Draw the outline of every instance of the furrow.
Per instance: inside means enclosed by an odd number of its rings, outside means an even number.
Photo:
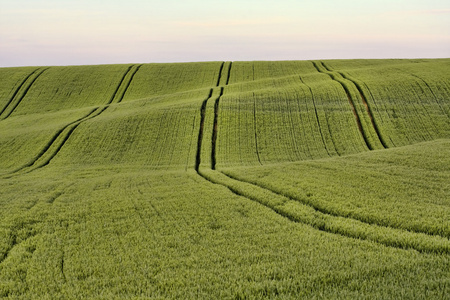
[[[224,172],[210,171],[209,172],[202,170],[201,176],[211,182],[217,184],[224,186],[234,193],[256,202],[272,210],[276,213],[296,223],[301,223],[322,231],[350,238],[370,241],[390,247],[401,249],[413,249],[420,252],[439,253],[450,253],[450,244],[449,240],[443,237],[414,232],[375,224],[370,224],[353,219],[335,215],[324,213],[314,208],[282,194],[249,182],[238,179]]]
[[[92,110],[85,116],[68,124],[58,131],[40,152],[33,160],[21,167],[13,171],[7,178],[9,178],[28,167],[30,169],[21,173],[28,173],[49,164],[51,160],[55,157],[70,137],[76,128],[84,122],[98,116],[106,110],[113,102],[117,103],[121,102],[134,76],[141,66],[140,64],[132,73],[131,71],[134,66],[130,66],[126,71],[122,77],[111,98],[104,107],[98,107]],[[131,73],[129,78],[124,85],[125,78]],[[123,85],[125,86],[119,95],[119,91]]]
[[[285,110],[281,106],[282,104],[280,100],[281,111],[285,111],[286,111],[285,117],[287,121],[282,123],[288,124],[289,132],[288,136],[293,146],[288,147],[291,161],[302,160],[298,141],[304,140],[304,137],[298,138],[297,135],[296,127],[293,114],[294,110],[289,102],[288,92],[281,97],[284,101],[286,108]],[[305,143],[308,150],[308,154],[311,154],[308,143]],[[306,136],[304,128],[302,125],[303,134]],[[296,124],[307,124],[307,122],[301,122]],[[296,103],[298,106],[298,95],[296,98]],[[306,153],[306,149],[302,152]],[[300,113],[300,109],[298,112]],[[301,114],[300,115],[301,120]]]
[[[188,151],[186,159],[185,171],[187,171],[190,163],[191,154],[192,144],[194,139],[192,137],[194,137],[195,127],[196,122],[196,118],[195,115],[192,119],[192,126],[191,133],[189,136],[191,137],[190,139]]]
[[[220,84],[221,78],[222,77],[222,73],[225,62],[222,62],[221,66],[220,66],[218,78],[216,86],[217,88]]]
[[[35,73],[39,70],[39,69],[40,68],[36,69],[23,79],[23,80],[16,89],[11,97],[3,108],[0,112],[0,118],[4,112],[12,102],[14,100],[18,93],[22,88],[27,80]]]
[[[16,91],[11,99],[1,112],[0,115],[3,114],[8,107],[11,106],[11,109],[1,117],[1,121],[9,117],[20,104],[23,99],[24,99],[31,87],[36,81],[45,71],[49,69],[50,68],[46,68],[38,72],[39,69],[36,70],[27,77]],[[15,102],[14,100],[18,93],[22,88],[24,88],[23,92],[21,94],[17,99]],[[32,78],[26,86],[25,87],[25,82],[26,82],[31,78]],[[37,72],[36,76],[32,77],[32,75],[36,73]]]
[[[230,84],[229,83],[230,78],[231,74],[232,62],[230,62],[228,70],[227,80],[226,81],[226,85]]]
[[[339,83],[344,90],[346,95],[347,95],[348,101],[350,105],[357,124],[358,129],[360,132],[366,145],[366,146],[369,150],[373,150],[373,148],[369,142],[367,135],[364,130],[359,116],[358,114],[350,92],[346,86],[342,82],[337,79],[335,75],[328,70],[326,68],[322,63],[322,65],[326,70],[327,71],[321,70],[321,69],[317,64],[316,62],[312,62],[317,71],[321,73],[326,74],[333,80]]]
[[[299,78],[302,84],[304,84],[308,89],[311,95],[314,108],[315,115],[318,126],[319,132],[321,136],[322,142],[329,157],[330,156],[332,156],[330,154],[326,143],[324,137],[320,123],[319,116],[318,117],[317,107],[315,101],[315,97],[314,95],[311,87],[305,83],[301,77],[300,75]],[[336,148],[334,144],[334,140],[332,139],[333,144],[336,151],[337,152]]]
[[[262,165],[259,152],[258,144],[257,127],[256,109],[256,100],[254,92],[253,94],[253,121],[254,127],[255,145],[255,149],[257,156],[259,164]]]
[[[321,206],[315,205],[310,201],[296,197],[288,193],[283,193],[273,189],[267,187],[260,184],[256,182],[240,178],[230,173],[225,171],[221,171],[221,173],[230,178],[234,180],[246,183],[268,191],[274,194],[281,196],[286,197],[303,205],[307,206],[311,208],[318,213],[332,217],[342,218],[353,221],[372,226],[377,226],[383,228],[388,228],[394,230],[409,232],[411,234],[418,234],[430,237],[436,237],[441,238],[448,241],[448,238],[434,233],[429,233],[425,231],[415,230],[408,230],[399,227],[383,224],[374,220],[367,220],[346,214],[342,214],[325,208]]]
[[[379,140],[384,148],[387,149],[388,147],[383,137],[377,124],[373,114],[371,108],[368,103],[367,99],[360,85],[353,79],[349,76],[344,73],[340,72],[338,72],[342,77],[352,82],[357,89],[359,93],[365,108],[367,112],[372,125],[376,133]],[[322,63],[328,70],[330,69],[324,65],[326,64]]]
[[[213,89],[211,88],[208,96],[202,103],[202,105],[200,111],[200,123],[198,136],[197,145],[197,149],[195,166],[195,170],[199,173],[199,168],[201,161],[201,149],[203,137],[204,129],[205,114],[206,110],[206,106],[208,101],[211,97],[213,93]]]
[[[65,129],[87,118],[93,114],[93,113],[99,109],[100,108],[96,108],[92,110],[85,116],[68,124],[64,127],[57,131],[44,147],[41,150],[31,161],[24,165],[16,169],[9,173],[10,174],[16,173],[24,169],[32,166],[38,159],[44,155],[55,142],[59,136],[63,133]]]
[[[215,99],[214,112],[213,131],[212,135],[212,139],[211,160],[211,169],[215,170],[216,166],[216,148],[218,131],[218,127],[219,107],[219,102],[224,92],[224,88],[222,87],[221,86],[220,94],[216,100]]]
[[[362,82],[366,89],[369,93],[372,100],[376,108],[378,106],[374,96],[371,90],[365,82]],[[392,147],[396,147],[396,146],[391,136],[389,135],[388,134],[389,141],[390,139],[390,144]],[[379,114],[379,115],[381,122],[382,124],[383,122],[383,118],[381,114]],[[377,108],[378,112],[380,110]]]
[[[67,281],[67,280],[64,269],[64,265],[65,261],[64,259],[65,253],[63,249],[60,263],[60,270],[63,280],[64,283],[68,282]]]
[[[142,64],[140,65],[138,65],[131,74],[130,78],[126,80],[126,82],[125,86],[123,90],[120,94],[120,95],[115,103],[119,103],[122,102],[123,99],[130,86],[132,81],[133,81],[135,75],[139,70],[142,66]],[[131,69],[132,68],[128,69],[131,70]],[[128,75],[128,73],[125,74]],[[125,79],[125,76],[124,77]],[[119,86],[120,88],[120,85]]]
[[[441,111],[449,118],[450,118],[450,114],[444,110],[444,109],[441,104],[438,100],[438,98],[428,83],[422,78],[414,74],[412,74],[410,75],[418,79],[426,85],[426,86],[433,96]]]

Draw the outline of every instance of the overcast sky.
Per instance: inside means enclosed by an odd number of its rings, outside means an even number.
[[[52,0],[0,0],[0,67],[32,65],[76,65],[85,64],[166,62],[228,60],[297,60],[343,58],[421,58],[450,57],[450,0],[242,0]]]

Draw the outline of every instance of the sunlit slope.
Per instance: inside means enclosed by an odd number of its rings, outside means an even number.
[[[269,299],[357,298],[368,299],[442,299],[449,294],[450,204],[449,59],[442,60],[229,62],[0,69],[0,298],[20,299],[59,298]]]
[[[2,83],[15,80],[15,84],[11,82],[14,92],[5,93],[6,88],[0,91],[6,96],[2,100],[2,113],[0,117],[0,168],[9,172],[30,164],[37,159],[40,153],[44,152],[51,141],[57,138],[59,132],[69,124],[87,117],[94,110],[100,106],[108,104],[116,88],[129,66],[94,66],[76,67],[26,68],[15,68],[1,69]]]
[[[110,164],[142,166],[153,169],[194,169],[196,155],[198,128],[200,124],[200,104],[208,95],[210,86],[215,85],[218,78],[220,63],[202,63],[204,64],[154,65],[145,65],[140,68],[133,79],[121,103],[110,107],[100,115],[85,122],[74,132],[69,143],[63,147],[52,163],[64,166],[69,161],[82,165],[93,165]]]
[[[0,117],[0,152],[3,156],[0,165],[4,174],[19,174],[51,164],[120,164],[133,164],[155,169],[184,169],[200,167],[215,168],[248,165],[259,165],[339,156],[450,137],[448,60],[423,60],[363,61],[343,61],[225,62],[36,68],[10,68],[0,70],[6,79],[1,94],[4,111]]]
[[[231,71],[230,83],[226,88],[219,105],[217,166],[226,166],[282,162],[348,154],[411,144],[450,136],[449,97],[449,59],[443,60],[331,61],[295,62],[234,62]]]
[[[185,168],[188,163],[193,169],[195,153],[193,130],[200,125],[193,120],[199,116],[198,105],[210,91],[202,87],[216,84],[220,63],[203,63],[205,64],[151,65],[134,65],[83,67],[62,68],[49,68],[34,83],[13,114],[0,124],[11,130],[4,129],[5,153],[10,155],[12,159],[2,161],[7,174],[23,173],[47,165],[57,157],[61,163],[90,164],[95,163],[99,164],[119,162],[124,163],[136,163],[157,166],[174,165]],[[176,154],[168,153],[165,149],[169,149]],[[125,104],[132,99],[134,104]],[[186,150],[185,156],[178,153]],[[106,87],[103,91],[101,83]],[[65,88],[72,85],[72,89]],[[124,106],[117,106],[123,102]],[[26,115],[26,120],[21,119]]]
[[[450,204],[448,200],[450,176],[450,143],[448,139],[430,142],[381,151],[364,153],[342,157],[267,166],[226,169],[220,170],[230,178],[212,175],[212,179],[245,193],[250,198],[262,200],[264,205],[289,218],[324,230],[358,238],[374,240],[388,245],[420,249],[438,249],[450,251],[448,239],[450,235]],[[258,192],[272,195],[272,199],[265,197],[259,197]],[[253,194],[249,188],[253,186]]]
[[[375,119],[376,124],[379,128],[380,133],[388,147],[400,146],[450,136],[450,59],[435,59],[433,60],[367,60],[331,61],[325,63],[336,72],[340,72],[347,78],[355,82],[366,99]]]
[[[326,75],[318,73],[311,62],[261,62],[255,63],[235,62],[231,71],[230,81],[220,102],[218,125],[219,129],[217,159],[218,166],[274,163],[284,161],[292,161],[347,154],[365,151],[366,147],[364,140],[359,132],[345,93],[341,86]],[[251,81],[242,75],[251,74]]]
[[[251,200],[234,194],[224,187],[209,182],[192,171],[161,172],[148,170],[70,170],[69,165],[64,173],[54,168],[43,168],[22,177],[11,179],[0,189],[0,296],[15,299],[46,298],[125,298],[129,297],[183,299],[240,298],[314,298],[319,293],[324,298],[437,298],[448,292],[449,256],[388,247],[379,243],[321,231],[306,224],[294,222]]]
[[[0,78],[3,78],[0,82],[0,108],[1,116],[5,116],[9,111],[5,113],[5,111],[14,99],[19,93],[20,89],[38,68],[30,67],[25,68],[0,68]]]

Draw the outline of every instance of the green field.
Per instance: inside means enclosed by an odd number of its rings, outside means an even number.
[[[352,60],[196,63],[0,68],[0,298],[21,299],[192,299],[343,299],[447,299],[450,291],[450,59],[422,59],[418,60]]]

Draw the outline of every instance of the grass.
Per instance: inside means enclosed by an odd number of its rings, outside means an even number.
[[[0,298],[22,299],[133,298],[235,299],[288,298],[349,298],[444,299],[450,292],[450,201],[450,136],[448,59],[436,60],[359,60],[256,62],[227,62],[0,69]]]

